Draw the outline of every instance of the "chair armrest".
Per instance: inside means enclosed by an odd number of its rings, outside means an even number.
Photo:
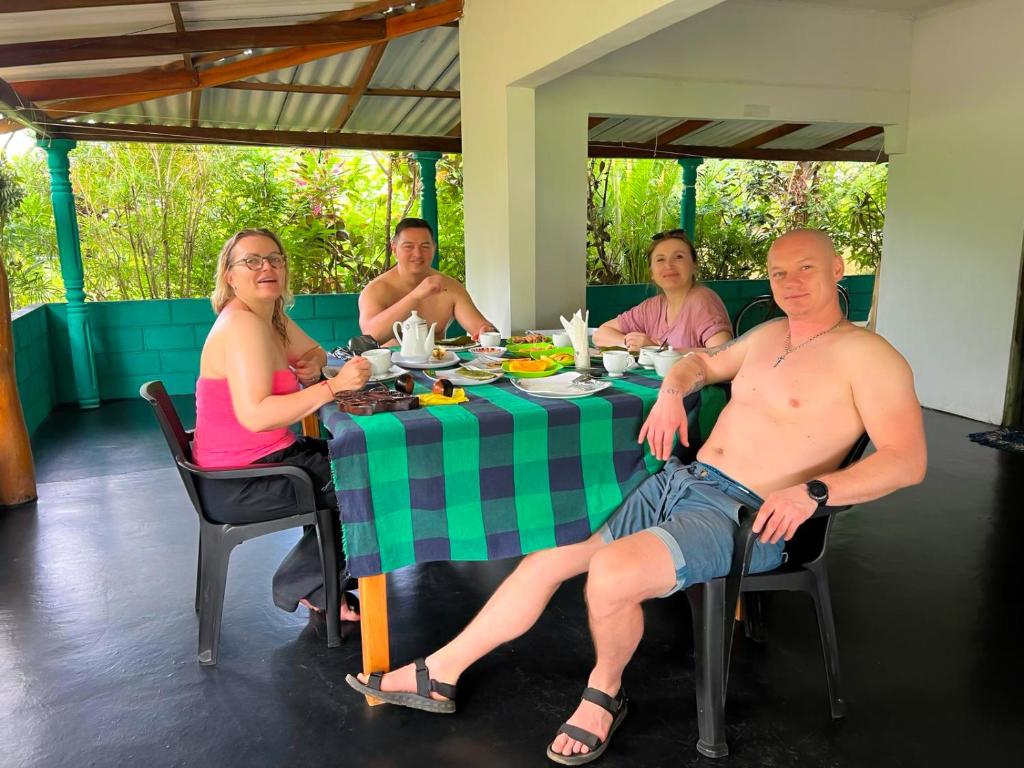
[[[847,505],[843,506],[826,506],[818,508],[812,515],[810,519],[826,517],[851,509],[853,505]]]
[[[301,514],[303,511],[316,512],[315,494],[312,480],[307,472],[299,467],[284,463],[264,463],[212,469],[199,467],[191,462],[178,459],[177,463],[181,468],[195,476],[210,480],[248,479],[263,477],[284,477],[292,483],[298,509]]]

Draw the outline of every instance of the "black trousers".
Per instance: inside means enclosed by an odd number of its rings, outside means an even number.
[[[199,477],[198,489],[208,513],[219,522],[240,524],[264,521],[298,513],[292,484],[288,479],[271,477],[245,480],[207,480]],[[325,597],[319,548],[315,526],[305,526],[301,537],[276,570],[272,583],[273,600],[278,607],[290,612],[295,610],[300,599],[307,598],[314,606],[325,607]],[[308,472],[313,482],[318,508],[333,508],[337,514],[338,504],[333,485],[326,441],[300,435],[290,447],[263,457],[252,463],[285,463],[300,467]],[[345,562],[343,556],[340,563],[343,590],[346,583]]]

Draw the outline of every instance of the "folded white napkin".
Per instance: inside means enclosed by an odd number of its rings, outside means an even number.
[[[589,340],[588,336],[589,310],[582,312],[578,309],[573,316],[571,321],[567,321],[564,316],[560,316],[561,323],[570,339],[576,358],[575,362],[577,367],[589,368]]]

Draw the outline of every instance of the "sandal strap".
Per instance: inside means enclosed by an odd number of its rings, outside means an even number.
[[[456,698],[457,686],[432,679],[425,662],[425,658],[416,658],[414,662],[416,676],[417,694],[425,698],[431,698],[431,692],[437,692],[448,699],[453,700]]]
[[[559,728],[559,733],[564,733],[573,739],[585,745],[592,751],[596,749],[602,744],[602,740],[595,734],[577,726],[566,723]]]
[[[381,691],[381,684],[384,673],[379,671],[368,674],[367,686],[376,691]]]
[[[581,698],[602,708],[614,717],[621,708],[625,698],[623,690],[621,688],[617,696],[613,697],[598,689],[591,687],[586,687]]]

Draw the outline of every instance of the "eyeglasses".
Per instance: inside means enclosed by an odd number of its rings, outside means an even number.
[[[229,263],[229,268],[243,263],[249,270],[258,271],[262,269],[263,262],[266,261],[272,268],[279,269],[283,267],[286,263],[286,257],[278,252],[263,256],[251,254],[234,262]]]
[[[656,242],[668,238],[673,238],[684,237],[688,240],[689,236],[686,230],[680,228],[676,228],[654,234],[651,238],[652,242]]]

